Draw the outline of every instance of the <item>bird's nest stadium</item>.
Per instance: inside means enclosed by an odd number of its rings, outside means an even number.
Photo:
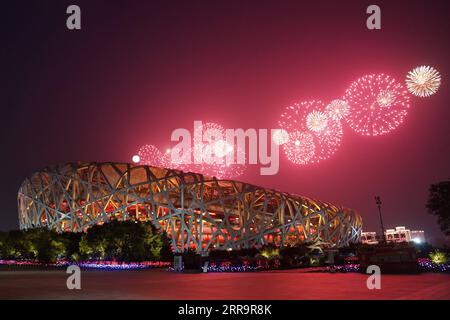
[[[269,244],[283,246],[320,240],[322,244],[331,247],[340,247],[359,240],[362,226],[361,217],[353,210],[336,206],[332,204],[232,180],[221,180],[194,173],[149,166],[109,162],[105,163],[70,163],[51,166],[33,174],[23,182],[18,193],[18,210],[21,229],[45,227],[59,231],[82,232],[94,225],[106,223],[112,219],[142,221],[151,221],[170,236],[175,254],[192,249],[206,256],[211,249],[228,250],[255,247]]]

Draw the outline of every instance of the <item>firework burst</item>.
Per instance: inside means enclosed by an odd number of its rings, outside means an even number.
[[[225,135],[225,129],[220,125],[212,122],[204,123],[200,126],[199,126],[194,129],[193,143],[194,147],[194,154],[202,155],[202,158],[209,156],[209,152],[212,152],[212,145],[220,140],[224,140],[223,139]]]
[[[215,155],[220,158],[226,157],[226,156],[234,151],[234,147],[231,144],[224,140],[220,140],[216,142],[211,144],[212,151],[211,152]]]
[[[320,132],[324,130],[327,126],[328,122],[328,119],[325,113],[318,111],[314,110],[307,115],[306,120],[306,124],[309,130],[316,132]]]
[[[192,154],[192,159],[194,159],[195,154],[201,155],[201,163],[193,163],[178,165],[179,170],[201,173],[207,176],[212,176],[223,179],[226,178],[234,178],[243,174],[245,170],[245,164],[237,164],[238,157],[243,155],[245,159],[245,152],[239,148],[236,148],[225,140],[225,130],[220,124],[209,122],[195,128],[194,132]],[[235,163],[227,164],[226,161],[226,157],[230,155],[231,153]]]
[[[294,131],[289,134],[289,141],[282,146],[287,158],[293,163],[296,164],[307,164],[313,160],[315,153],[315,147],[313,135],[309,133],[297,131]]]
[[[337,99],[332,101],[331,102],[325,109],[328,116],[329,117],[330,117],[335,121],[339,121],[346,117],[349,113],[349,106],[347,102],[343,100]]]
[[[313,100],[297,104],[287,107],[278,123],[280,127],[285,129],[289,134],[289,142],[285,145],[284,150],[288,159],[295,163],[300,164],[315,163],[327,159],[336,152],[340,145],[343,133],[341,123],[328,116],[325,105],[320,101]],[[307,138],[303,137],[308,143],[300,143],[300,145],[296,145],[296,140],[302,141],[302,139],[294,139],[293,134],[298,138],[303,133]],[[311,144],[315,147],[303,147]],[[300,155],[303,151],[303,156]]]
[[[419,66],[414,69],[407,74],[406,80],[406,84],[409,92],[410,92],[414,95],[421,97],[427,97],[436,93],[441,83],[441,77],[438,71],[432,67],[428,66]]]
[[[379,94],[377,95],[376,99],[378,106],[382,108],[391,106],[395,101],[396,96],[394,92],[390,90],[381,90]]]
[[[407,114],[409,107],[409,97],[405,87],[394,79],[387,75],[381,74],[371,74],[358,79],[350,85],[345,94],[344,100],[347,101],[350,107],[349,114],[345,119],[349,125],[354,131],[363,135],[374,136],[386,134],[395,129],[402,123]]]
[[[191,152],[186,154],[181,154],[187,150],[179,150],[179,154],[172,155],[175,150],[167,149],[164,155],[155,145],[145,145],[141,147],[136,155],[132,158],[133,162],[141,164],[187,171],[204,174],[205,176],[216,177],[221,179],[232,178],[242,175],[245,170],[245,151],[239,147],[235,147],[225,140],[225,131],[223,127],[215,123],[206,123],[195,129],[195,133],[192,142]],[[195,154],[201,154],[201,162],[195,163],[194,158]],[[227,164],[227,157],[233,157],[233,163]],[[244,163],[238,163],[238,159],[244,159]]]
[[[276,129],[275,131],[274,129],[272,136],[272,140],[275,144],[280,145],[282,145],[288,142],[289,140],[289,134],[286,130],[282,129]]]
[[[138,163],[143,165],[147,165],[159,167],[170,167],[170,158],[168,154],[163,154],[156,146],[147,144],[141,147],[138,152],[135,160],[139,159]]]

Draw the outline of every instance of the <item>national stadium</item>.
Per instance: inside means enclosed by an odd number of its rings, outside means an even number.
[[[285,246],[318,241],[324,247],[341,247],[360,240],[362,219],[355,211],[328,203],[232,180],[222,180],[200,174],[144,165],[106,162],[102,163],[86,163],[78,162],[50,166],[33,174],[22,183],[18,193],[18,209],[20,229],[45,227],[56,231],[85,232],[89,227],[113,220],[132,220],[137,222],[152,221],[156,227],[165,231],[171,240],[174,253],[183,253],[190,249],[207,256],[210,250],[232,250],[270,245]]]

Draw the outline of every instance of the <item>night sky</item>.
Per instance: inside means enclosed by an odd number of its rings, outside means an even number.
[[[431,65],[441,72],[442,85],[436,94],[428,98],[411,97],[411,107],[404,123],[390,134],[378,137],[362,137],[345,125],[341,149],[330,159],[313,165],[299,166],[291,163],[280,152],[280,172],[274,176],[259,176],[259,166],[251,166],[239,180],[324,200],[355,209],[362,215],[365,231],[379,231],[379,221],[373,195],[382,196],[385,227],[391,228],[400,225],[425,231],[428,240],[436,242],[443,237],[434,217],[427,213],[425,206],[429,184],[450,178],[450,113],[448,81],[450,72],[450,4],[446,1],[222,1],[42,1],[17,1],[2,4],[1,94],[2,118],[2,169],[0,230],[18,228],[16,196],[20,185],[26,176],[50,164],[72,161],[111,161],[128,162],[142,144],[155,144],[163,150],[171,145],[170,134],[176,128],[192,129],[194,120],[217,122],[228,128],[274,128],[285,107],[295,102],[317,99],[327,102],[342,96],[351,82],[366,74],[384,72],[403,82],[408,71],[419,65]],[[82,12],[82,31],[69,31],[66,27],[66,7],[71,4],[80,5]],[[381,8],[382,30],[369,31],[366,27],[366,7],[377,3]]]

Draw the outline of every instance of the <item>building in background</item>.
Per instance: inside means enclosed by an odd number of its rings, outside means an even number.
[[[425,236],[423,230],[413,230],[407,229],[403,226],[398,226],[393,229],[387,229],[385,232],[385,237],[387,242],[410,242],[412,241],[416,243],[422,243],[426,241]],[[375,244],[379,243],[379,238],[377,238],[376,232],[361,232],[361,242],[365,244]]]
[[[365,244],[376,244],[378,243],[377,236],[376,232],[362,232],[361,237],[361,242]]]
[[[424,232],[423,230],[414,230],[412,231],[411,232],[411,237],[412,241],[416,242],[417,243],[422,243],[426,241],[425,237]]]

